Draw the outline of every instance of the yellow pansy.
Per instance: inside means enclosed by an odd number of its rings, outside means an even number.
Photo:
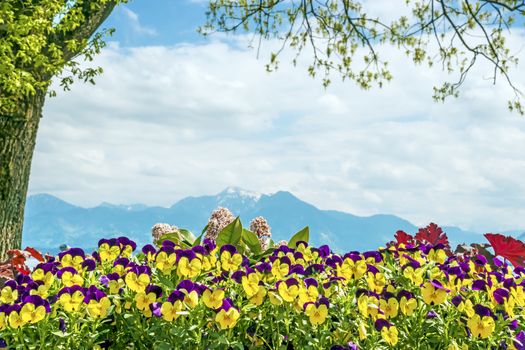
[[[398,331],[396,327],[394,326],[386,326],[381,329],[381,335],[384,340],[390,345],[395,346],[398,342]]]
[[[271,272],[275,279],[278,280],[284,279],[284,277],[288,274],[289,270],[289,265],[285,263],[281,263],[280,260],[275,260],[272,264]]]
[[[311,285],[306,288],[307,287],[302,287],[299,292],[299,301],[300,305],[303,305],[308,302],[312,302],[316,300],[317,300],[319,294],[317,286]]]
[[[202,299],[203,301],[206,306],[212,309],[217,309],[221,306],[225,296],[225,292],[221,289],[217,289],[213,291],[207,289],[203,292]]]
[[[86,308],[88,313],[91,317],[98,318],[102,318],[106,316],[107,316],[108,310],[111,305],[111,303],[108,297],[103,297],[98,301],[94,300],[90,300]]]
[[[347,281],[353,279],[359,279],[364,276],[367,270],[367,266],[365,260],[358,260],[356,263],[352,258],[347,257],[342,264],[336,267],[336,273],[338,277],[344,277]]]
[[[288,286],[286,282],[282,281],[284,282],[279,283],[278,290],[279,294],[282,298],[285,301],[289,302],[293,302],[298,295],[299,293],[299,288],[297,284],[293,284],[289,286]]]
[[[397,316],[398,312],[399,304],[396,298],[389,298],[388,301],[382,299],[381,298],[379,308],[383,311],[386,318],[393,318]]]
[[[415,269],[411,266],[407,266],[403,271],[403,275],[407,278],[415,285],[419,286],[423,281],[423,276],[424,270],[420,268]]]
[[[258,306],[262,304],[267,293],[266,289],[264,286],[260,286],[259,284],[257,293],[249,299],[250,302],[255,305]]]
[[[189,261],[187,257],[181,257],[178,264],[177,273],[180,277],[186,277],[193,278],[197,276],[201,273],[202,269],[202,263],[200,259],[196,258],[195,258],[190,261]]]
[[[5,304],[11,304],[18,299],[18,292],[15,288],[14,291],[10,286],[6,286],[1,290],[0,295],[0,302],[1,302]]]
[[[149,275],[144,273],[141,274],[137,276],[138,275],[134,272],[128,272],[130,273],[126,274],[125,280],[126,284],[132,291],[137,292],[143,292],[150,283],[151,280]]]
[[[147,294],[143,292],[138,292],[140,293],[137,293],[134,299],[137,307],[139,310],[143,311],[148,308],[150,304],[156,301],[157,297],[156,293],[151,292]]]
[[[437,263],[442,264],[444,263],[447,257],[446,252],[442,249],[436,249],[432,248],[427,255],[427,258],[431,261],[433,261]]]
[[[65,311],[70,312],[76,311],[80,310],[80,308],[84,299],[84,294],[80,291],[76,291],[72,294],[66,293],[61,294],[58,300],[60,304],[64,309]]]
[[[176,254],[172,253],[168,255],[165,251],[160,251],[157,255],[155,259],[155,267],[161,271],[162,273],[166,275],[171,274],[172,270],[175,268],[176,258]]]
[[[443,289],[435,287],[431,282],[425,282],[422,288],[421,292],[423,299],[426,304],[432,304],[437,305],[442,304],[446,300],[447,296],[447,291]]]
[[[61,280],[64,286],[69,287],[76,285],[81,286],[84,284],[84,279],[81,275],[77,273],[73,273],[70,271],[64,271],[61,276]]]
[[[24,321],[19,313],[15,311],[12,311],[9,315],[8,320],[9,318],[9,325],[11,328],[16,329],[22,327],[26,322]]]
[[[483,339],[489,338],[495,328],[495,323],[493,318],[489,316],[485,316],[481,317],[475,313],[467,322],[467,325],[471,332],[473,337],[478,338],[476,337],[480,337]]]
[[[407,316],[411,316],[414,312],[417,307],[417,301],[415,298],[411,298],[407,299],[404,295],[400,300],[399,304],[401,312],[405,315]]]
[[[27,323],[36,323],[44,319],[46,315],[46,311],[45,307],[41,305],[36,307],[35,306],[35,305],[31,303],[27,303],[22,306],[22,307],[20,311],[20,316],[26,324]]]
[[[240,316],[239,311],[232,307],[228,310],[222,309],[216,314],[215,321],[219,324],[221,329],[229,329],[234,327],[238,320]]]
[[[179,312],[183,311],[183,305],[181,301],[177,299],[174,303],[166,302],[163,303],[161,307],[161,311],[163,319],[169,322],[176,320],[180,315]]]
[[[104,261],[114,261],[119,255],[121,251],[120,247],[116,245],[114,245],[110,246],[108,243],[104,243],[100,245],[99,250],[99,255],[101,260]]]
[[[242,276],[242,280],[241,278],[243,288],[248,297],[252,297],[254,295],[258,292],[259,288],[260,277],[259,277],[258,273],[254,272],[252,272],[246,276]]]
[[[326,305],[321,303],[318,307],[314,304],[308,304],[305,310],[305,315],[309,316],[309,320],[312,325],[319,325],[324,323],[328,314],[328,309]]]
[[[225,250],[221,253],[220,258],[220,260],[221,266],[224,271],[233,271],[235,270],[241,265],[242,261],[242,257],[243,256],[238,253],[234,253],[233,256],[229,251]]]

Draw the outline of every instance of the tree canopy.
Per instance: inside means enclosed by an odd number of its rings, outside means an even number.
[[[366,0],[210,0],[207,23],[200,29],[205,35],[215,31],[245,31],[253,34],[254,40],[279,39],[281,43],[280,49],[272,53],[267,69],[271,71],[278,67],[279,55],[287,48],[295,51],[294,65],[302,52],[312,53],[312,59],[308,69],[310,75],[322,74],[324,86],[330,85],[330,73],[336,72],[344,79],[352,80],[364,89],[382,85],[392,79],[392,74],[382,52],[386,45],[392,45],[402,51],[416,64],[441,65],[443,70],[452,74],[452,80],[434,87],[433,99],[441,101],[450,96],[458,96],[462,86],[474,66],[484,60],[492,67],[491,80],[494,84],[501,78],[511,87],[513,93],[508,102],[509,109],[523,114],[523,93],[511,78],[510,69],[518,63],[516,53],[511,50],[507,39],[512,35],[518,35],[525,21],[525,0],[398,0],[399,6],[407,6],[410,14],[391,19],[374,17],[367,12]]]
[[[53,95],[54,91],[48,91],[53,76],[60,76],[60,85],[67,90],[76,78],[88,82],[93,82],[93,77],[102,72],[102,68],[81,68],[79,59],[91,61],[105,44],[103,40],[104,36],[112,33],[111,28],[96,32],[98,28],[117,4],[127,0],[1,0],[0,8],[0,115],[17,116],[30,105],[29,99],[36,94],[48,92]]]

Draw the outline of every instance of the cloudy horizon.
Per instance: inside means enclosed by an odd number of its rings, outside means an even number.
[[[72,91],[47,100],[37,140],[30,182],[30,193],[50,193],[77,205],[93,206],[103,202],[122,204],[138,203],[167,206],[187,196],[212,195],[231,185],[265,194],[285,190],[321,209],[334,209],[365,216],[381,213],[397,215],[421,226],[431,222],[482,232],[525,228],[520,218],[525,216],[525,184],[521,181],[525,172],[525,119],[506,110],[506,102],[511,96],[508,86],[501,81],[495,86],[488,82],[489,67],[479,66],[469,77],[458,98],[435,104],[432,99],[432,87],[447,77],[438,68],[414,67],[399,51],[385,47],[382,55],[390,61],[394,80],[382,89],[360,90],[351,82],[341,82],[333,75],[333,85],[324,90],[320,80],[308,77],[305,62],[292,66],[290,53],[282,58],[279,71],[265,73],[266,56],[256,57],[256,51],[248,48],[244,36],[216,36],[204,41],[183,36],[183,41],[161,43],[164,25],[148,22],[146,14],[130,5],[114,14],[113,20],[128,24],[95,61],[105,69],[96,86],[75,84]],[[523,46],[524,33],[519,32],[511,44],[524,61]],[[513,75],[517,86],[525,87],[524,66],[518,66]],[[275,43],[267,42],[261,52],[268,54]]]

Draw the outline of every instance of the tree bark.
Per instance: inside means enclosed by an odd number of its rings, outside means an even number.
[[[35,146],[37,131],[42,112],[45,97],[40,93],[33,98],[16,116],[0,116],[0,261],[4,261],[7,257],[7,251],[11,249],[20,249],[21,245],[24,211],[27,193],[33,153]]]

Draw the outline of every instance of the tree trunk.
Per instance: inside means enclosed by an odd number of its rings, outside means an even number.
[[[4,261],[7,257],[7,251],[11,249],[20,249],[21,245],[25,203],[27,194],[32,157],[35,145],[37,132],[45,96],[37,95],[15,116],[0,116],[0,261]]]

